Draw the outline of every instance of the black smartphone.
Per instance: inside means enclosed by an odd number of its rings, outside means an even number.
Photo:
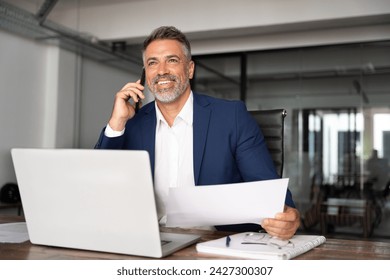
[[[144,87],[145,83],[145,70],[143,67],[142,72],[140,80],[140,82]]]
[[[140,82],[144,87],[145,85],[145,70],[143,67],[141,76],[140,81]],[[135,102],[135,112],[137,113],[139,109],[139,102],[140,102],[139,100],[136,104]]]

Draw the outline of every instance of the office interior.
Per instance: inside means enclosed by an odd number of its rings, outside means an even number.
[[[388,191],[390,176],[390,2],[386,0],[330,0],[326,1],[280,0],[239,1],[121,0],[104,1],[100,0],[0,0],[0,131],[0,187],[9,182],[16,182],[10,151],[14,147],[59,148],[92,149],[111,112],[114,94],[127,82],[137,80],[141,74],[142,64],[140,49],[143,39],[155,28],[162,25],[174,25],[187,34],[191,42],[196,71],[192,86],[195,91],[227,99],[242,99],[249,110],[284,108],[287,112],[284,129],[285,156],[283,177],[290,178],[289,186],[302,217],[301,233],[323,233],[331,237],[390,241],[390,200]],[[363,235],[363,219],[369,213],[369,234]],[[0,209],[0,214],[15,214],[16,209]],[[348,204],[335,206],[334,201]],[[152,100],[149,93],[147,102]]]

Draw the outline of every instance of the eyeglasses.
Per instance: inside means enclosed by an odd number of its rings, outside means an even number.
[[[281,249],[287,247],[294,248],[294,243],[290,240],[283,240],[276,237],[273,237],[265,233],[256,233],[252,232],[254,233],[246,233],[241,244],[267,245],[272,246],[273,246],[279,249]]]

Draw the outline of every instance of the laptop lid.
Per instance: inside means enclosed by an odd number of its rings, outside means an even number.
[[[168,242],[168,252],[164,253],[162,248],[157,215],[149,156],[146,151],[92,150],[70,149],[12,149],[11,153],[19,187],[28,230],[31,243],[37,244],[100,251],[152,257],[162,257],[195,242],[200,236],[181,237],[181,241]]]

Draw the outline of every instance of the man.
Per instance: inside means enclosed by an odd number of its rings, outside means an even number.
[[[138,102],[145,98],[140,80],[127,84],[116,94],[112,114],[108,124],[99,139],[96,148],[111,149],[124,149],[147,150],[150,156],[154,179],[158,211],[163,222],[165,211],[165,205],[169,188],[191,186],[234,183],[278,178],[262,134],[257,124],[247,111],[243,102],[222,100],[191,92],[189,80],[193,78],[195,66],[191,58],[190,44],[184,34],[173,27],[159,27],[145,40],[143,48],[143,59],[147,86],[154,95],[155,101],[143,106],[137,114],[129,99]],[[262,226],[269,234],[285,239],[292,237],[299,226],[299,213],[294,207],[291,192],[287,191],[285,212],[276,214],[275,219],[264,219]],[[218,229],[247,230],[239,225],[231,227],[217,227]]]

